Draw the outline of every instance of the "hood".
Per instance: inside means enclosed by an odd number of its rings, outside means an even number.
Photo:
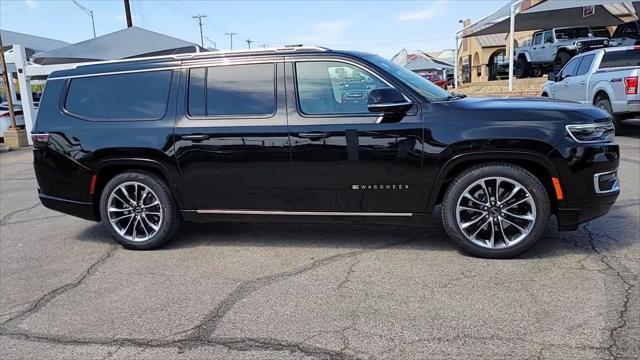
[[[440,103],[451,111],[456,112],[458,116],[465,115],[480,120],[486,119],[490,120],[535,121],[563,121],[569,123],[591,122],[609,117],[609,114],[602,110],[589,105],[585,105],[571,101],[557,100],[537,97],[529,98],[466,98],[459,100]]]

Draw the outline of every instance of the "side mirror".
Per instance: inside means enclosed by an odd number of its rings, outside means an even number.
[[[554,72],[549,72],[548,75],[548,79],[549,81],[553,81],[553,82],[557,81],[558,78]]]
[[[404,116],[409,109],[414,105],[404,97],[400,91],[394,88],[379,88],[371,91],[369,94],[367,102],[369,112],[381,113],[384,115],[400,115]]]

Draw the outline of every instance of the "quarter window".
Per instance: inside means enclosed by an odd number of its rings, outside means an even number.
[[[154,120],[162,118],[166,111],[171,80],[172,71],[149,71],[145,72],[75,78],[70,81],[65,103],[65,110],[74,115],[88,120],[103,121]]]
[[[232,65],[190,69],[189,74],[188,97],[188,115],[199,117],[210,116],[262,116],[274,114],[276,109],[275,72],[275,64],[249,64],[245,65]]]
[[[297,89],[300,109],[304,114],[316,115],[369,113],[367,107],[367,99],[371,90],[388,87],[385,83],[363,69],[345,63],[329,62],[296,62]]]

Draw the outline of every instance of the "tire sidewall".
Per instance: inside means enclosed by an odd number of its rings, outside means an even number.
[[[463,174],[454,181],[445,196],[443,203],[443,224],[450,237],[455,241],[467,252],[477,256],[489,258],[509,258],[520,254],[532,247],[544,231],[548,222],[550,205],[547,193],[544,187],[537,178],[525,170],[514,166],[489,165],[475,168]],[[518,182],[532,195],[536,208],[536,217],[534,226],[529,234],[517,244],[511,247],[502,249],[490,249],[479,246],[467,239],[457,224],[456,217],[456,206],[464,190],[474,182],[486,177],[504,177]]]
[[[116,176],[107,183],[101,194],[100,201],[100,212],[103,225],[107,227],[112,235],[119,243],[128,248],[142,250],[155,248],[161,245],[169,239],[176,220],[176,208],[168,190],[164,184],[152,175],[140,172],[128,172]],[[113,190],[122,184],[131,181],[138,182],[148,187],[154,192],[161,204],[163,215],[162,223],[157,233],[147,240],[135,242],[126,239],[117,232],[110,223],[107,210],[109,197]]]

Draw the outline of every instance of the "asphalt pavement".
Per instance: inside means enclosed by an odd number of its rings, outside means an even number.
[[[342,359],[539,358],[560,359],[640,358],[640,294],[638,286],[640,263],[640,121],[636,121],[617,140],[621,147],[621,196],[609,215],[581,226],[577,232],[558,232],[552,220],[540,242],[523,256],[512,260],[489,260],[470,257],[458,251],[437,222],[424,228],[373,226],[265,224],[211,224],[183,226],[176,240],[157,251],[128,251],[115,244],[101,225],[48,210],[38,202],[30,149],[0,153],[0,359]]]

